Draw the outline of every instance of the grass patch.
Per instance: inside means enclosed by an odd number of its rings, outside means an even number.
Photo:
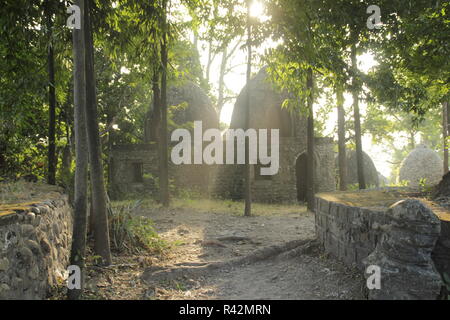
[[[139,254],[143,251],[160,254],[175,245],[160,238],[153,225],[153,221],[149,218],[137,214],[141,206],[141,201],[123,201],[113,203],[109,217],[110,240],[112,249],[118,252],[136,253]]]
[[[208,213],[224,213],[238,216],[243,215],[244,209],[244,202],[242,201],[223,200],[215,199],[174,199],[172,206],[179,209],[188,208],[199,212]],[[252,214],[256,216],[264,216],[281,215],[296,214],[306,212],[306,208],[303,206],[295,204],[278,204],[256,203],[252,203]]]
[[[192,210],[201,213],[217,213],[234,215],[239,216],[243,215],[244,209],[244,201],[238,201],[215,199],[187,198],[172,198],[170,208],[178,210]],[[305,213],[307,208],[303,205],[297,204],[278,204],[256,203],[252,203],[252,215],[257,216],[263,216],[284,215]],[[154,208],[164,210],[157,202],[151,199],[143,199],[141,202],[141,208]],[[116,205],[126,205],[133,201],[129,200],[115,202]]]
[[[0,205],[5,204],[16,204],[22,202],[40,201],[52,198],[53,195],[59,195],[62,191],[59,187],[46,184],[41,182],[35,183],[28,182],[21,180],[13,182],[0,182]]]

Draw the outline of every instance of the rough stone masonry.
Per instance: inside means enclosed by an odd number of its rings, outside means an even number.
[[[61,194],[58,198],[30,204],[22,204],[15,207],[11,205],[9,211],[1,207],[0,216],[0,299],[45,299],[50,288],[63,281],[68,262],[72,229],[72,218],[71,209],[66,195]]]
[[[382,271],[381,277],[382,287],[378,290],[369,290],[369,299],[384,300],[388,299],[403,300],[420,299],[435,300],[439,294],[441,286],[441,278],[432,261],[431,254],[440,235],[440,221],[431,210],[418,200],[406,199],[395,204],[387,211],[392,220],[390,224],[386,226],[383,234],[375,249],[363,262],[365,266],[376,265],[380,267]]]
[[[372,190],[371,191],[349,192],[340,194],[334,193],[319,194],[316,199],[316,233],[326,252],[350,266],[357,266],[363,273],[371,264],[380,267],[381,275],[381,289],[369,290],[369,299],[437,299],[443,287],[444,273],[450,274],[448,254],[450,247],[450,234],[447,221],[428,205],[418,199],[407,199],[399,201],[401,196],[391,189],[389,192]],[[372,274],[365,274],[367,279]]]

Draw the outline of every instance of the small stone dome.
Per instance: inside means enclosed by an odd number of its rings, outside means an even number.
[[[306,118],[297,114],[289,112],[287,108],[282,107],[283,102],[289,97],[288,93],[278,91],[270,81],[270,78],[266,67],[263,67],[255,76],[251,78],[248,85],[246,84],[237,97],[233,111],[230,126],[231,129],[240,128],[245,128],[246,112],[247,107],[246,98],[248,88],[250,88],[250,103],[249,107],[250,111],[250,128],[259,129],[280,129],[280,137],[301,137],[306,139]]]
[[[174,86],[170,87],[167,94],[168,106],[178,106],[186,102],[187,106],[173,110],[173,119],[177,124],[181,125],[187,122],[199,121],[203,121],[203,129],[215,128],[219,128],[219,118],[215,109],[213,106],[211,101],[205,91],[193,82],[187,81],[179,86]]]
[[[378,172],[375,165],[370,157],[367,153],[363,152],[363,163],[365,182],[367,187],[379,187],[379,179]],[[347,164],[347,184],[357,184],[358,182],[357,162],[356,155],[356,150],[346,150]],[[336,156],[336,168],[339,167],[338,163],[338,159]]]
[[[425,179],[425,185],[435,185],[441,180],[443,173],[443,165],[442,161],[437,153],[429,148],[425,145],[421,144],[414,149],[402,162],[399,175],[399,182],[405,181],[409,182],[408,186],[415,187],[419,187],[421,179]]]

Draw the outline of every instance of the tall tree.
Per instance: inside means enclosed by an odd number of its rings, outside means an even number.
[[[314,76],[312,68],[307,69],[307,81],[306,85],[307,91],[307,107],[308,109],[307,126],[307,176],[306,174],[307,186],[306,196],[307,202],[307,206],[309,210],[314,211],[315,207],[315,171],[314,152],[315,148],[314,129],[314,112],[313,108],[314,98]]]
[[[108,223],[107,202],[106,191],[104,181],[104,174],[101,156],[101,150],[99,133],[96,91],[96,86],[94,68],[94,54],[93,39],[91,19],[92,0],[86,0],[85,4],[84,17],[85,54],[86,86],[86,124],[88,143],[90,167],[90,176],[92,187],[92,204],[94,215],[94,251],[103,259],[102,263],[106,265],[111,264],[111,258]]]
[[[354,122],[355,136],[357,171],[359,189],[366,189],[366,186],[364,174],[364,166],[363,159],[362,140],[361,125],[359,103],[360,82],[359,77],[359,72],[357,64],[357,51],[356,44],[352,42],[351,50],[352,72],[353,81],[352,82],[353,109],[354,113]]]
[[[442,127],[443,147],[444,160],[443,163],[443,171],[445,175],[449,170],[449,165],[448,158],[449,154],[448,149],[448,132],[449,134],[448,127],[448,103],[443,101],[442,106]]]
[[[49,114],[48,141],[48,167],[47,182],[52,185],[56,184],[56,168],[57,164],[56,151],[56,138],[55,134],[56,128],[56,101],[55,78],[54,56],[53,35],[53,2],[49,0],[46,0],[45,5],[46,26],[47,32],[47,55],[48,77],[48,92]]]
[[[168,107],[167,102],[167,78],[168,56],[168,42],[169,26],[167,20],[168,0],[163,0],[162,12],[162,20],[161,25],[162,29],[161,50],[161,94],[160,98],[161,106],[161,127],[159,143],[160,157],[160,173],[159,178],[160,186],[160,200],[162,205],[166,207],[170,205],[169,186],[168,159],[168,134],[167,111]]]
[[[339,179],[339,188],[342,192],[347,190],[347,161],[346,157],[345,122],[344,99],[344,91],[342,85],[338,85],[336,89],[337,112],[338,130],[338,157]]]
[[[85,54],[84,31],[81,29],[73,29],[73,49],[74,95],[74,112],[75,134],[75,150],[76,156],[75,179],[74,212],[74,217],[72,243],[70,257],[70,264],[79,266],[81,273],[81,290],[73,289],[68,291],[68,299],[78,299],[82,294],[84,286],[85,272],[85,261],[87,222],[87,206],[88,164],[88,152],[85,114],[86,94],[85,69]],[[74,3],[81,9],[81,20],[84,29],[84,0],[78,0]]]
[[[251,5],[250,0],[246,0],[247,8],[247,60],[246,83],[247,88],[246,93],[246,97],[245,130],[249,129],[250,125],[250,87],[251,67],[252,59],[251,28],[250,5]],[[251,216],[251,204],[252,200],[251,195],[251,166],[249,162],[249,137],[246,137],[245,146],[245,154],[244,177],[244,195],[245,201],[244,216]]]

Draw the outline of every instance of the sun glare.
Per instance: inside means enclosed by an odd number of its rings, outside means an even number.
[[[258,18],[263,16],[264,14],[264,5],[259,1],[253,0],[250,6],[250,16],[253,17]]]

